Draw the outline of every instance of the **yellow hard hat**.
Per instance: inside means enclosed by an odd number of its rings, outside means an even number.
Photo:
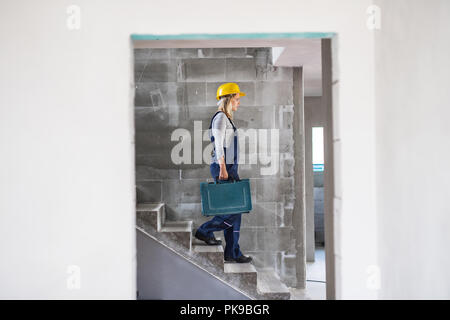
[[[241,97],[246,95],[245,93],[240,91],[239,86],[235,83],[226,83],[221,85],[220,85],[218,89],[217,90],[217,97],[216,95],[217,100],[219,100],[221,96],[227,95],[230,94],[239,93]]]

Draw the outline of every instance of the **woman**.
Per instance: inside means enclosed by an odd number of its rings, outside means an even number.
[[[233,112],[237,110],[240,104],[240,97],[247,95],[239,90],[239,86],[235,83],[225,83],[218,88],[216,97],[218,101],[218,110],[212,118],[210,126],[210,133],[211,141],[214,142],[214,149],[212,153],[212,161],[210,167],[210,171],[214,180],[234,180],[239,181],[238,168],[238,141],[236,128],[231,120],[233,117]],[[228,262],[247,263],[253,259],[249,256],[244,256],[240,250],[238,242],[239,238],[241,219],[241,214],[227,214],[216,216],[211,220],[201,225],[196,231],[195,236],[198,239],[204,241],[209,245],[220,245],[222,241],[215,239],[213,232],[223,230],[226,243],[224,254],[224,260]]]

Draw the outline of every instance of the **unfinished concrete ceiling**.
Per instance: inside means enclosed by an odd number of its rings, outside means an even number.
[[[213,39],[215,40],[208,39],[204,40],[133,40],[134,48],[215,48],[272,47],[273,60],[272,62],[274,66],[281,66],[292,67],[303,66],[304,74],[304,88],[305,96],[322,96],[322,89],[321,48],[321,39]]]
[[[273,47],[273,65],[278,66],[303,66],[304,76],[304,84],[305,96],[322,96],[322,83],[321,52],[321,39],[303,39],[294,44],[288,45],[284,47]]]

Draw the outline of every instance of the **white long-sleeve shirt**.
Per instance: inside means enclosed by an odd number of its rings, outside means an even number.
[[[212,162],[219,163],[218,159],[224,156],[224,147],[228,148],[233,146],[234,131],[233,127],[228,118],[224,112],[219,112],[214,118],[212,122],[212,128],[210,132],[210,138],[211,136],[211,131],[214,138],[214,144],[216,152],[216,156],[212,158]],[[232,159],[227,159],[227,161],[229,164]]]

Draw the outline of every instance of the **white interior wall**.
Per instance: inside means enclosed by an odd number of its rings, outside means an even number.
[[[446,0],[424,1],[394,0],[375,1],[381,11],[381,29],[377,30],[375,39],[376,53],[376,94],[377,203],[379,214],[379,228],[380,276],[381,282],[380,299],[450,299],[450,258],[448,246],[450,242],[450,204],[448,200],[450,185],[450,170],[446,167],[450,160],[450,150],[449,145],[450,127],[447,122],[450,117],[450,92],[448,88],[448,74],[450,70],[450,2]]]
[[[0,203],[0,298],[135,298],[136,259],[134,221],[134,166],[131,45],[129,39],[130,33],[151,34],[211,33],[338,32],[339,95],[336,112],[335,138],[337,195],[336,237],[338,264],[338,298],[374,298],[377,292],[366,287],[367,266],[376,263],[374,131],[373,42],[373,34],[366,26],[368,0],[276,1],[234,1],[237,9],[222,25],[223,17],[215,2],[204,0],[177,2],[176,6],[166,1],[79,1],[75,2],[81,9],[81,29],[70,31],[66,26],[68,1],[2,1],[0,13],[0,128],[1,132]],[[67,265],[79,265],[81,273],[81,286],[79,290],[67,290]]]

